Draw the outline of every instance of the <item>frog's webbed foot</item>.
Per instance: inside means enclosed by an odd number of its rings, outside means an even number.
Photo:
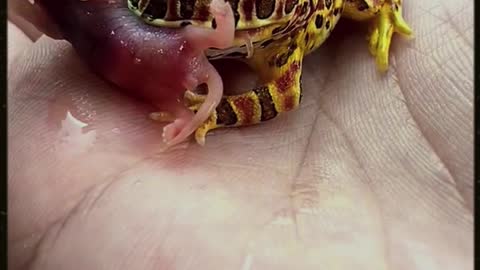
[[[393,34],[394,33],[399,33],[406,37],[412,38],[413,32],[409,25],[405,21],[402,16],[402,9],[400,3],[395,0],[393,1],[386,1],[380,9],[371,29],[369,37],[369,49],[371,54],[376,57],[376,64],[380,71],[387,71],[389,64],[389,51]]]

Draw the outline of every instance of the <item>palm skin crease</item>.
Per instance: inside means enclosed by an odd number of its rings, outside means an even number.
[[[206,147],[194,145],[162,154],[158,154],[162,128],[145,117],[152,109],[117,91],[90,73],[75,55],[67,43],[43,37],[33,43],[12,26],[9,44],[9,127],[8,131],[9,163],[9,269],[199,269],[359,269],[442,270],[473,269],[473,158],[473,14],[471,1],[405,1],[405,15],[415,30],[414,42],[393,41],[390,71],[383,76],[376,71],[375,62],[368,53],[364,28],[356,27],[352,34],[346,20],[324,46],[305,59],[303,79],[305,92],[301,108],[274,121],[253,127],[218,131],[208,137]]]

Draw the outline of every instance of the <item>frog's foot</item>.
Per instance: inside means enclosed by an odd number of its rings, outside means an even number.
[[[235,32],[235,24],[233,12],[229,3],[223,0],[212,0],[210,7],[210,12],[214,18],[212,22],[212,29],[207,29],[194,26],[187,26],[184,31],[186,39],[190,41],[194,44],[195,48],[202,51],[212,47],[220,49],[224,49],[232,46],[233,44]]]
[[[389,51],[393,34],[394,33],[399,33],[407,37],[412,37],[413,33],[409,25],[405,21],[402,16],[402,12],[400,3],[396,1],[386,1],[378,13],[377,17],[374,22],[369,37],[369,49],[371,54],[376,57],[376,63],[379,70],[383,72],[387,70],[389,65]]]

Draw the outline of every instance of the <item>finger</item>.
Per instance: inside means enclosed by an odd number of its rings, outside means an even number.
[[[8,58],[8,67],[12,64],[16,58],[32,45],[32,40],[27,37],[27,35],[12,23],[8,20],[8,54],[7,52]]]
[[[37,4],[33,4],[26,0],[8,0],[8,15],[9,19],[19,27],[28,36],[33,40],[38,39],[42,32],[43,33],[53,38],[61,39],[61,35],[57,27],[48,17],[48,16],[41,7]]]

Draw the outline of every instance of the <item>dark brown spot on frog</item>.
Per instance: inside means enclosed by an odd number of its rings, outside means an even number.
[[[245,0],[241,3],[243,3],[242,8],[243,8],[243,12],[245,17],[245,20],[250,21],[252,20],[253,12],[254,0]]]
[[[317,29],[318,29],[322,28],[323,24],[323,16],[319,14],[317,14],[315,20],[315,25]]]
[[[184,19],[191,19],[194,13],[194,11],[196,0],[184,0],[180,1],[180,17]]]
[[[167,4],[166,0],[150,0],[149,4],[148,5],[145,9],[142,15],[144,17],[146,17],[150,19],[164,19],[166,15],[167,11]]]
[[[271,119],[275,117],[278,113],[273,102],[273,100],[270,94],[269,89],[268,87],[258,87],[253,89],[259,100],[261,107],[262,112],[261,113],[261,121],[266,121]]]
[[[270,17],[273,13],[275,9],[275,0],[255,0],[256,12],[256,16],[260,19],[265,19]]]
[[[299,0],[286,0],[285,7],[285,14],[289,14],[294,8],[297,5],[298,1]]]
[[[325,6],[325,0],[318,0],[317,5],[315,9],[318,10],[323,10]]]
[[[277,7],[275,11],[275,18],[277,19],[281,19],[283,15],[284,5],[285,5],[284,1],[279,1],[276,3],[278,3]]]
[[[325,6],[328,10],[329,9],[332,7],[332,0],[325,0]]]
[[[233,125],[238,121],[237,117],[231,105],[224,99],[222,99],[220,103],[217,107],[216,109],[217,115],[217,119],[216,121],[217,125],[227,125],[225,126]]]
[[[330,27],[330,21],[328,20],[327,19],[326,24],[325,26],[328,31]]]
[[[196,8],[197,10],[197,12],[194,19],[201,21],[206,21],[209,17],[210,16],[209,7],[205,5],[201,5]]]

